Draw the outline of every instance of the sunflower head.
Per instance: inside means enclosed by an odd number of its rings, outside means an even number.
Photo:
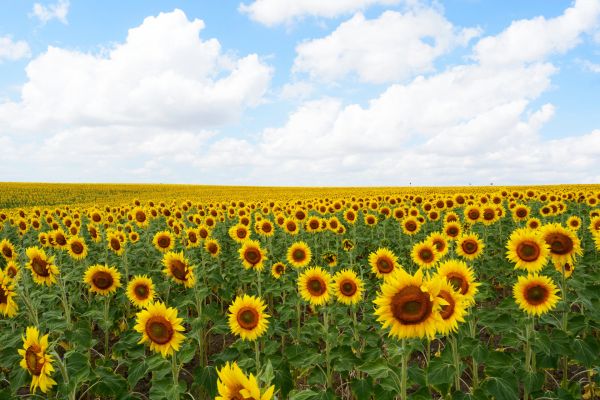
[[[285,264],[281,262],[278,262],[272,265],[271,272],[272,276],[277,279],[280,279],[281,277],[285,272],[286,268]]]
[[[421,228],[421,224],[416,217],[412,216],[407,217],[402,220],[401,225],[404,234],[410,235],[414,235],[418,233]]]
[[[5,260],[9,261],[10,260],[15,260],[17,256],[17,254],[15,251],[14,245],[7,239],[3,239],[0,243],[0,254],[3,256]]]
[[[219,256],[221,248],[218,241],[215,239],[206,239],[204,243],[204,247],[207,252],[211,255],[211,257],[215,258]]]
[[[520,276],[517,282],[513,287],[513,296],[519,308],[531,315],[539,316],[553,309],[559,301],[559,296],[557,295],[558,289],[551,279],[545,276],[534,274],[530,274],[526,277]]]
[[[450,240],[455,240],[461,235],[462,231],[462,229],[459,223],[455,221],[449,221],[451,222],[446,222],[444,226],[443,231],[446,237]]]
[[[216,400],[232,400],[236,399],[269,400],[273,397],[275,387],[272,386],[265,390],[260,389],[257,380],[253,374],[246,376],[236,363],[229,364],[229,361],[221,369],[217,371],[218,375],[217,386],[219,396],[216,397]]]
[[[34,394],[38,387],[44,393],[51,389],[56,383],[50,376],[54,371],[52,364],[53,360],[51,355],[47,354],[48,346],[48,334],[41,337],[37,327],[27,327],[26,334],[23,338],[23,348],[17,351],[22,357],[20,364],[22,368],[28,371],[32,378],[30,390]]]
[[[439,312],[441,319],[438,328],[439,333],[445,335],[458,330],[458,322],[465,322],[464,317],[466,314],[469,303],[463,295],[461,295],[447,279],[442,279],[438,295],[443,301]]]
[[[175,240],[171,232],[167,231],[159,231],[154,235],[153,242],[154,247],[158,250],[163,253],[167,253],[173,249],[175,244]]]
[[[305,270],[298,278],[298,289],[300,294],[303,299],[313,305],[324,305],[329,301],[331,293],[331,282],[332,278],[331,275],[320,267],[313,267]]]
[[[561,265],[565,263],[571,263],[575,262],[575,258],[583,253],[580,240],[577,235],[576,231],[568,229],[557,223],[545,224],[541,229],[541,235],[543,239],[549,247],[550,252],[550,256],[555,265]]]
[[[253,240],[247,240],[243,242],[243,243],[239,251],[239,255],[243,265],[246,270],[252,268],[257,270],[262,271],[264,267],[264,262],[267,258],[264,250],[260,246],[260,242]]]
[[[310,247],[304,242],[295,242],[288,248],[287,253],[287,259],[288,263],[297,268],[301,268],[307,266],[310,262],[312,258],[312,253]]]
[[[54,263],[54,256],[48,257],[44,251],[44,250],[37,247],[31,247],[26,250],[26,255],[28,256],[29,260],[26,266],[31,270],[33,279],[37,284],[51,286],[52,284],[57,282],[56,277],[59,273],[59,269]]]
[[[512,232],[506,247],[508,260],[515,264],[515,269],[525,269],[531,272],[536,272],[542,269],[545,265],[548,259],[549,251],[549,247],[544,241],[539,232],[531,230],[527,228],[521,228]]]
[[[364,288],[363,282],[358,277],[354,271],[345,268],[334,275],[332,288],[338,302],[348,305],[357,304],[361,299]]]
[[[145,275],[137,275],[132,278],[128,284],[127,289],[127,296],[133,305],[139,308],[144,308],[153,302],[156,294],[152,280]]]
[[[241,243],[250,237],[250,232],[247,226],[244,225],[240,223],[239,223],[235,225],[234,225],[229,229],[228,233],[231,238],[235,241],[239,243]]]
[[[481,255],[485,245],[481,239],[475,234],[463,234],[458,238],[457,242],[456,251],[458,255],[468,260],[473,260],[477,258]]]
[[[379,248],[376,252],[370,253],[369,258],[369,263],[371,267],[372,272],[375,273],[378,278],[384,278],[391,275],[398,266],[397,256],[390,250],[386,248]]]
[[[232,333],[238,336],[243,340],[254,341],[263,335],[267,329],[269,323],[268,319],[270,316],[265,313],[266,306],[263,300],[258,297],[252,296],[244,295],[236,298],[229,308],[229,326]]]
[[[450,259],[440,263],[438,267],[438,274],[441,278],[446,279],[456,292],[463,296],[467,304],[472,305],[475,301],[474,297],[478,290],[479,283],[475,281],[475,275],[473,270],[463,261],[455,259]]]
[[[163,257],[163,261],[162,261],[164,268],[163,273],[167,276],[172,278],[176,282],[183,285],[188,288],[193,287],[195,283],[194,266],[190,265],[189,260],[184,256],[182,252],[177,253],[173,252],[168,252]]]
[[[18,306],[14,299],[16,294],[14,284],[14,280],[11,278],[4,272],[0,268],[0,315],[7,316],[11,318],[15,316],[18,310]]]
[[[88,250],[87,246],[82,238],[78,236],[72,236],[67,243],[67,247],[68,253],[70,257],[76,260],[81,260],[85,258],[88,254]]]
[[[89,291],[104,296],[114,293],[121,285],[120,281],[121,275],[115,267],[110,267],[103,265],[92,265],[85,271],[83,282],[90,286]]]
[[[411,257],[414,262],[420,267],[428,269],[433,267],[437,263],[440,258],[440,254],[438,252],[436,247],[430,240],[426,240],[415,244],[411,252]]]
[[[180,332],[186,330],[182,325],[183,319],[177,317],[177,309],[170,307],[167,308],[165,304],[161,302],[156,302],[148,305],[146,309],[139,311],[136,315],[136,324],[133,329],[142,334],[142,339],[137,343],[141,344],[147,342],[149,343],[151,351],[159,352],[164,357],[170,355],[179,350],[181,343],[186,337]]]

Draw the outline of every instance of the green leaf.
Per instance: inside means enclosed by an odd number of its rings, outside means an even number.
[[[598,365],[598,355],[600,351],[600,346],[597,339],[593,336],[589,336],[584,339],[576,338],[572,340],[571,345],[571,349],[573,357],[583,365],[588,368]]]
[[[139,361],[133,361],[130,366],[128,370],[127,376],[127,380],[130,388],[132,389],[136,386],[140,379],[141,379],[147,374],[148,370],[148,366],[145,361],[137,360]]]
[[[498,377],[491,376],[486,378],[482,385],[483,389],[497,400],[519,400],[518,386],[519,388],[516,378],[506,375],[508,376]]]
[[[358,370],[366,373],[375,379],[382,378],[386,378],[391,372],[394,373],[384,360],[378,359],[380,360],[373,360],[358,366]]]
[[[317,399],[319,395],[320,394],[311,390],[307,390],[297,391],[293,390],[290,394],[289,400],[304,400]]]
[[[373,383],[372,378],[368,377],[364,379],[356,379],[352,380],[351,385],[352,392],[356,397],[357,400],[369,400],[373,391]]]
[[[114,373],[111,369],[104,367],[95,367],[94,372],[97,378],[97,383],[90,387],[90,392],[105,397],[119,397],[127,392],[127,381],[121,376]]]

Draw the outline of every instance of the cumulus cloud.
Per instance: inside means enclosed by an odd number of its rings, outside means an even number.
[[[329,0],[325,1],[319,0],[255,0],[249,4],[241,3],[239,7],[239,11],[248,15],[251,19],[268,26],[272,26],[284,23],[289,23],[307,16],[330,18],[352,13],[362,10],[374,5],[382,5],[387,6],[396,5],[402,3],[414,3],[416,0]]]
[[[15,61],[20,59],[27,58],[31,56],[31,51],[29,46],[27,42],[22,40],[14,41],[11,36],[5,35],[7,36],[0,36],[0,63],[4,61]]]
[[[296,47],[297,56],[294,62],[294,71],[308,73],[311,78],[327,81],[340,79],[351,73],[355,73],[362,82],[379,83],[401,80],[419,73],[432,71],[435,59],[459,46],[463,46],[480,33],[478,29],[457,29],[436,10],[429,8],[421,8],[405,13],[386,11],[376,19],[368,20],[360,13],[355,14],[352,18],[339,25],[335,31],[325,37],[306,41]]]
[[[58,20],[65,25],[68,24],[67,17],[69,10],[70,3],[69,0],[60,0],[56,3],[45,6],[39,3],[35,3],[31,15],[37,18],[44,24],[53,19],[57,19]]]

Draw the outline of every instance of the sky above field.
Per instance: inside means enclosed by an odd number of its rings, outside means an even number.
[[[258,185],[381,186],[600,183],[600,0],[452,0],[435,2],[414,0],[368,0],[120,1],[0,1],[0,181],[89,182],[135,182]]]

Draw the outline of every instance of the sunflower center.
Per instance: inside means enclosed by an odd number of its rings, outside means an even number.
[[[145,331],[148,337],[155,343],[162,345],[168,343],[174,335],[174,330],[172,325],[165,317],[161,316],[153,316],[148,319],[145,325]]]
[[[393,269],[393,262],[390,260],[386,258],[381,258],[379,259],[378,259],[376,264],[379,271],[379,272],[384,273],[390,273]]]
[[[272,229],[271,225],[268,223],[266,223],[262,225],[262,228],[263,232],[268,233],[270,233]]]
[[[460,274],[450,272],[446,277],[446,278],[456,291],[459,291],[462,295],[466,294],[469,288],[469,284],[466,278]]]
[[[355,282],[351,280],[344,280],[340,285],[340,290],[342,294],[349,297],[354,295],[357,291],[357,286]]]
[[[445,290],[441,290],[438,295],[438,297],[440,297],[450,304],[446,305],[442,305],[440,313],[441,317],[445,320],[451,317],[454,313],[454,311],[456,303],[452,295],[446,291]]]
[[[49,276],[50,274],[48,270],[48,263],[44,260],[38,256],[36,256],[31,262],[32,269],[36,272],[36,274],[40,276],[45,277]]]
[[[239,228],[236,231],[236,233],[237,237],[241,239],[245,238],[247,233],[245,229]]]
[[[170,270],[174,277],[178,279],[183,281],[186,280],[187,272],[187,265],[181,261],[176,259],[171,261],[170,266]]]
[[[137,298],[141,300],[144,300],[148,298],[149,294],[149,289],[147,285],[143,283],[139,283],[141,284],[137,284],[134,288],[134,294],[135,292]]]
[[[525,290],[524,296],[528,303],[532,305],[538,305],[544,303],[549,295],[547,288],[538,284],[536,284],[529,287]]]
[[[286,226],[288,230],[289,231],[295,231],[296,229],[296,224],[292,222],[288,222],[286,225]]]
[[[428,263],[432,262],[434,258],[433,252],[429,249],[425,248],[427,249],[422,249],[419,253],[419,257],[423,262]]]
[[[92,280],[94,286],[102,290],[105,290],[111,287],[113,283],[113,278],[111,274],[105,271],[98,271],[93,275]]]
[[[284,268],[283,265],[279,264],[278,263],[275,267],[275,269],[276,273],[281,274],[284,272]]]
[[[12,266],[8,266],[6,270],[7,275],[11,278],[14,278],[17,274],[18,271],[17,270],[14,266],[10,265]]]
[[[170,245],[170,238],[167,236],[162,236],[158,238],[157,242],[160,248],[168,248]]]
[[[495,216],[495,214],[493,210],[485,210],[483,214],[483,216],[484,220],[489,221],[493,220]]]
[[[516,211],[516,215],[520,218],[523,218],[527,216],[527,211],[524,209],[519,209]]]
[[[475,220],[479,218],[480,214],[478,210],[470,210],[468,213],[468,217],[473,220]]]
[[[569,236],[562,233],[552,233],[546,237],[546,242],[550,245],[550,249],[553,254],[562,255],[568,254],[572,251],[574,246],[573,241]]]
[[[254,329],[258,325],[259,321],[259,315],[256,309],[251,307],[243,307],[237,314],[237,322],[243,329],[250,330]]]
[[[112,250],[119,251],[121,248],[121,244],[118,238],[112,238],[110,242]]]
[[[2,252],[5,257],[10,259],[11,258],[12,258],[13,253],[11,248],[7,246],[2,248]]]
[[[405,225],[406,230],[410,232],[415,231],[417,228],[417,226],[415,222],[413,221],[408,221]]]
[[[538,259],[540,255],[540,248],[536,242],[528,240],[526,240],[518,244],[516,251],[519,258],[526,262],[530,262],[534,261]]]
[[[304,261],[306,257],[306,253],[301,249],[295,249],[293,252],[293,259],[298,262],[303,261]]]
[[[449,229],[448,227],[447,233],[449,236],[454,237],[458,235],[458,229],[455,227],[450,227]]]
[[[7,304],[8,300],[8,295],[4,289],[4,288],[1,284],[0,286],[0,304]]]
[[[442,252],[445,248],[446,246],[445,242],[439,239],[435,239],[433,242],[433,243],[438,251],[438,252]]]
[[[576,227],[579,226],[579,222],[576,220],[572,220],[571,219],[570,224],[572,227]]]
[[[73,242],[71,245],[71,249],[73,253],[78,255],[83,253],[84,249],[82,244],[79,242]]]
[[[215,243],[211,242],[210,244],[209,242],[208,249],[209,253],[214,254],[216,254],[218,250],[218,246]]]
[[[323,295],[326,291],[326,283],[319,277],[313,277],[308,281],[307,288],[307,289],[312,296],[319,296]]]
[[[142,223],[146,221],[146,214],[142,211],[137,211],[135,217],[137,222]]]
[[[394,295],[391,302],[392,313],[397,320],[403,324],[410,325],[418,324],[426,320],[430,315],[432,311],[432,302],[430,301],[429,294],[422,292],[420,288],[414,285],[411,285],[404,288]]]
[[[35,376],[39,376],[41,374],[42,370],[44,364],[40,358],[37,354],[41,349],[36,345],[32,345],[26,350],[25,359],[27,367],[31,374]]]
[[[462,243],[461,247],[464,252],[465,253],[470,255],[476,253],[478,249],[478,245],[475,241],[468,239],[470,240],[466,240]]]
[[[59,246],[62,246],[66,245],[66,238],[61,234],[57,234],[55,238],[56,242]]]
[[[261,255],[259,251],[258,250],[254,248],[250,248],[245,251],[244,256],[245,260],[251,264],[254,265],[259,263],[261,259]]]
[[[315,220],[312,220],[309,225],[311,229],[318,229],[319,227],[319,221]]]

